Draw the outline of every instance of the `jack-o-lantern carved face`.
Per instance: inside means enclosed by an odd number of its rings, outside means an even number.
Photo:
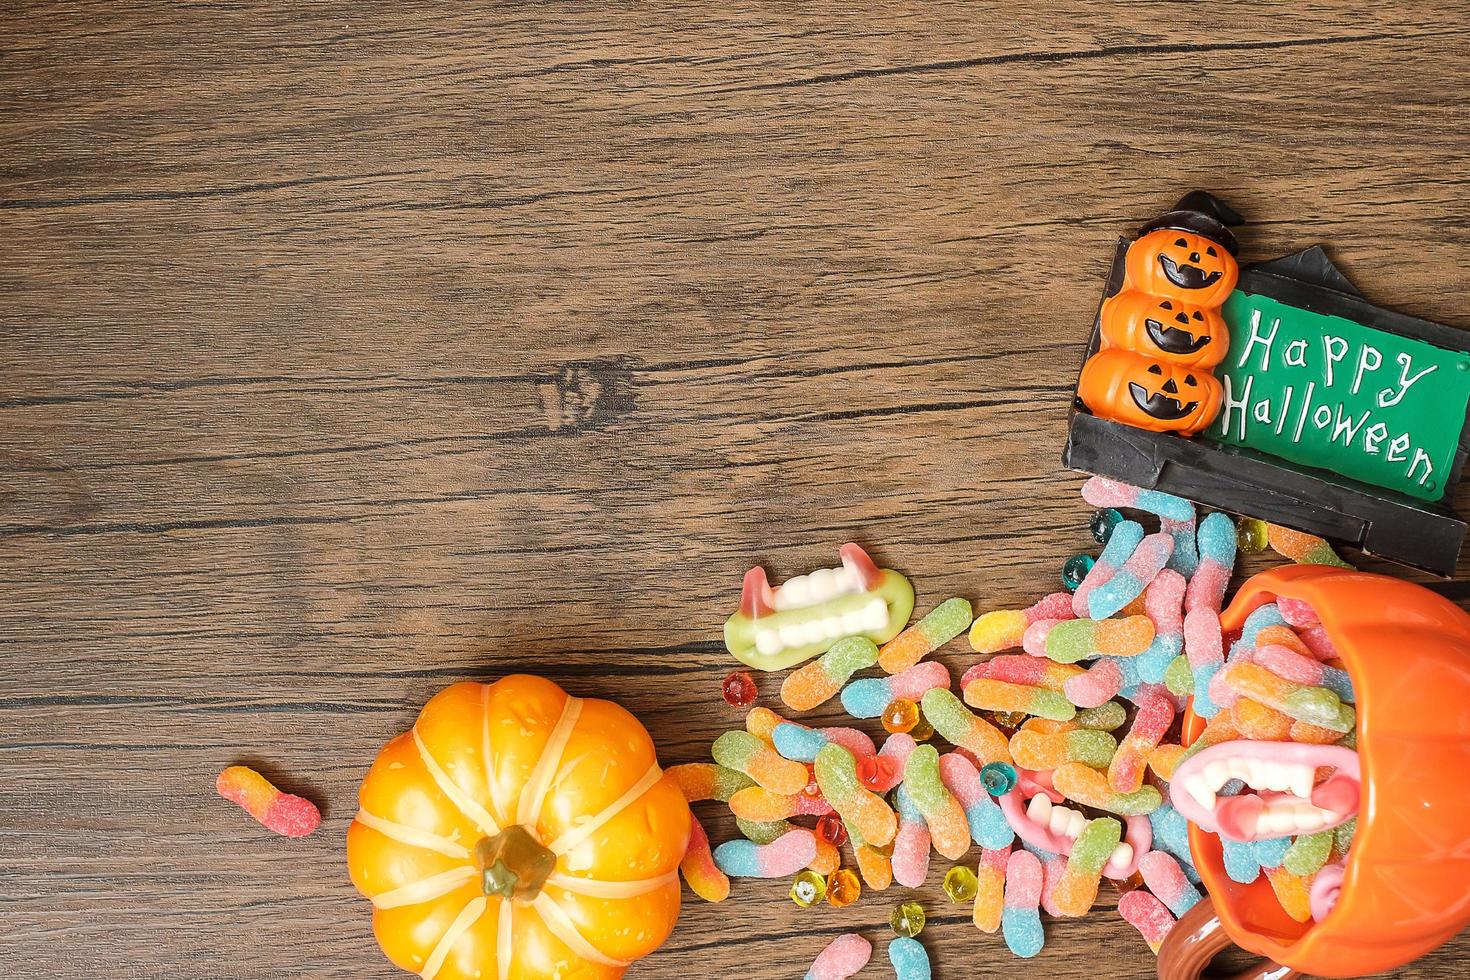
[[[1208,370],[1222,361],[1228,349],[1229,341],[1228,331],[1217,309],[1197,306],[1179,299],[1152,295],[1134,290],[1125,290],[1107,301],[1101,313],[1101,333],[1103,346],[1123,348],[1146,354],[1158,360]]]
[[[1122,348],[1107,348],[1090,358],[1083,369],[1077,392],[1085,406],[1096,416],[1156,432],[1177,432],[1188,437],[1199,433],[1213,421],[1220,409],[1221,389],[1219,382],[1208,372],[1182,365],[1163,362]]]
[[[1196,233],[1165,228],[1149,232],[1129,246],[1126,259],[1127,283],[1130,287],[1155,296],[1179,299],[1198,306],[1218,308],[1234,289],[1238,276],[1238,264],[1226,247]]]

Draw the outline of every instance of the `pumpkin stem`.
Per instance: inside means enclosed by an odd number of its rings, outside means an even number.
[[[482,890],[488,896],[497,896],[528,903],[536,898],[556,865],[556,855],[541,844],[531,832],[522,826],[516,825],[507,828],[499,834],[481,839],[475,850],[476,861],[481,873]]]

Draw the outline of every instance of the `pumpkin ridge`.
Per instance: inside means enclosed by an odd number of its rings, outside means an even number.
[[[628,790],[598,813],[565,831],[559,838],[546,846],[559,857],[583,842],[604,825],[651,790],[664,775],[656,760],[640,779]]]
[[[465,934],[484,912],[488,903],[484,896],[477,896],[468,902],[438,941],[430,954],[420,975],[425,980],[432,980],[438,973],[456,942]]]
[[[427,902],[440,898],[473,879],[477,871],[472,865],[466,864],[403,885],[369,898],[375,908],[387,909]]]
[[[581,699],[568,696],[561,715],[553,728],[535,768],[523,786],[517,808],[516,823],[532,830],[538,820],[553,779],[561,764],[565,751],[580,718],[583,703]]]
[[[676,881],[679,873],[677,867],[666,874],[651,878],[623,881],[609,881],[593,878],[580,878],[555,872],[547,881],[546,885],[573,894],[596,898],[623,899],[638,897],[658,889]]]
[[[631,965],[626,961],[617,960],[602,953],[581,933],[565,910],[548,896],[542,893],[530,905],[539,915],[545,927],[575,954],[585,960],[607,966],[621,968]]]
[[[494,836],[500,833],[501,829],[492,815],[479,804],[468,797],[460,787],[455,784],[432,756],[415,725],[412,731],[413,740],[421,760],[437,787],[464,816],[479,827],[488,836]]]
[[[497,921],[497,972],[498,980],[508,980],[513,954],[513,903],[502,900]]]
[[[468,860],[470,856],[469,850],[459,843],[441,835],[395,822],[379,816],[368,811],[360,809],[355,818],[362,825],[400,844],[431,850],[449,857]]]

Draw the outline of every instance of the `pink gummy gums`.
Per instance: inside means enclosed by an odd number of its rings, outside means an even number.
[[[1022,647],[1025,653],[1034,657],[1046,657],[1045,646],[1047,636],[1055,625],[1064,620],[1057,618],[1037,619],[1028,626],[1023,634]]]
[[[1044,885],[1044,873],[1040,860],[1032,853],[1023,849],[1013,851],[1009,857],[1006,868],[1004,903],[1007,908],[1035,909],[1039,904]]]
[[[1122,669],[1116,661],[1108,659],[1096,661],[1084,674],[1067,679],[1063,685],[1063,693],[1076,707],[1084,709],[1098,707],[1118,694],[1122,688],[1125,680]]]
[[[872,946],[868,940],[855,933],[849,933],[837,937],[818,955],[805,975],[805,980],[847,980],[862,970],[871,958]]]

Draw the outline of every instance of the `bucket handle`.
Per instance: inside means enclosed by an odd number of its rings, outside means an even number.
[[[1217,955],[1234,944],[1226,933],[1210,899],[1206,896],[1177,922],[1169,932],[1158,953],[1157,974],[1159,980],[1197,980],[1204,976]],[[1219,980],[1290,980],[1301,975],[1297,970],[1268,961],[1263,962]]]

